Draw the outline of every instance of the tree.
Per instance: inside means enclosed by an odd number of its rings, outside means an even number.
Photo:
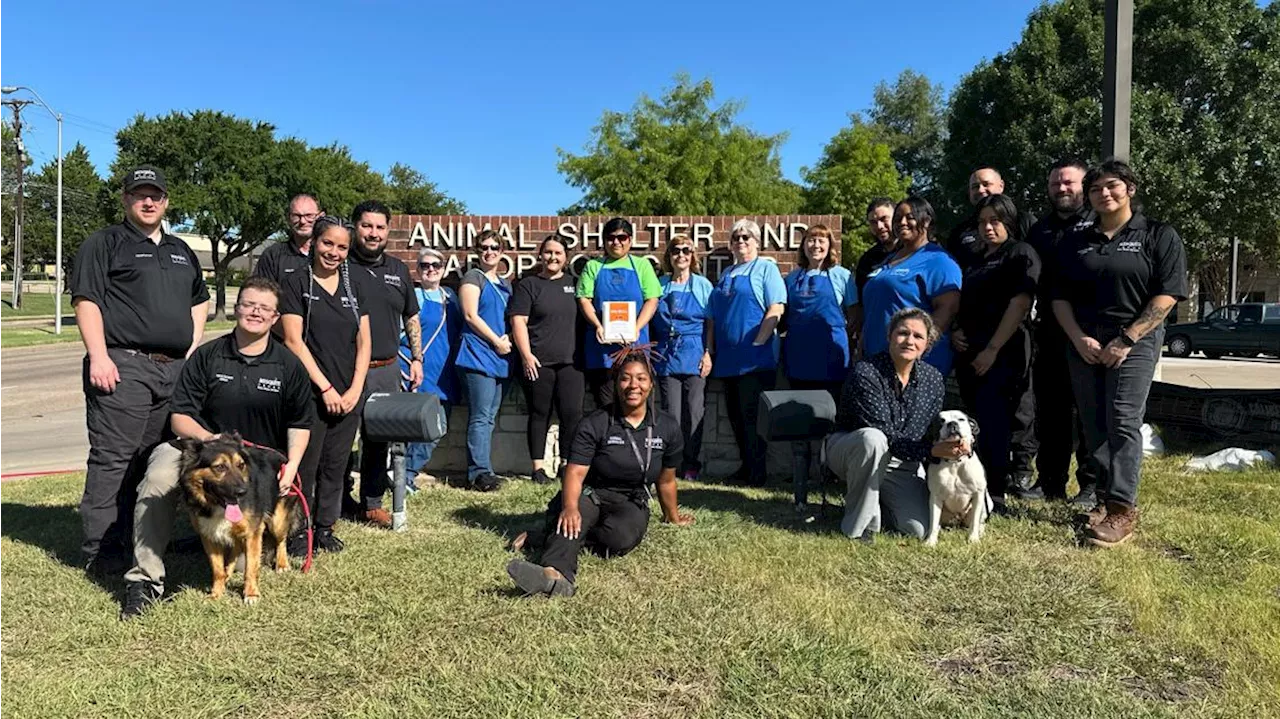
[[[85,238],[103,226],[101,203],[105,185],[91,161],[87,149],[80,142],[63,157],[63,265],[64,277],[68,277],[78,248]],[[57,194],[57,162],[55,158],[45,164],[38,173],[28,179],[27,227],[24,232],[24,255],[29,255],[33,262],[52,264],[56,262]],[[114,198],[117,207],[120,200]]]
[[[1225,262],[1230,237],[1238,237],[1246,249],[1273,262],[1280,257],[1280,208],[1273,200],[1280,192],[1280,66],[1280,7],[1259,8],[1252,0],[1140,0],[1136,3],[1133,77],[1132,162],[1142,181],[1140,197],[1150,215],[1172,224],[1185,239],[1191,271]],[[1103,56],[1103,0],[1066,0],[1034,10],[1017,46],[980,65],[960,82],[952,96],[943,177],[956,202],[962,202],[965,177],[977,165],[992,164],[1004,173],[1007,191],[1023,206],[1042,207],[1047,167],[1058,157],[1071,154],[1097,160],[1100,145]]]
[[[371,169],[367,163],[355,160],[347,147],[336,143],[327,146],[311,147],[294,137],[280,141],[278,148],[278,166],[282,186],[286,188],[285,197],[276,210],[280,223],[280,231],[284,229],[285,201],[294,195],[304,192],[314,195],[323,211],[346,218],[357,203],[370,198],[382,198],[387,193],[381,175]]]
[[[388,206],[397,213],[424,215],[462,215],[467,213],[465,205],[442,192],[420,172],[406,165],[398,163],[392,165],[386,175],[385,181],[387,189]]]
[[[801,174],[808,186],[806,190],[806,211],[818,214],[839,214],[843,217],[842,258],[845,264],[852,264],[870,244],[870,238],[864,233],[853,230],[864,225],[866,206],[876,196],[887,196],[896,200],[906,196],[912,181],[896,167],[888,145],[878,140],[879,133],[855,114],[850,116],[851,124],[840,130],[824,148],[822,156],[813,168],[801,168]]]
[[[605,110],[583,155],[576,155],[558,148],[558,169],[570,184],[585,191],[582,200],[561,212],[565,214],[608,213],[639,215],[706,215],[760,213],[780,214],[797,212],[802,200],[798,187],[782,178],[779,151],[786,134],[761,135],[734,121],[743,103],[730,100],[713,108],[714,90],[709,79],[693,83],[687,75],[676,75],[675,84],[657,101],[643,94],[628,114]]]
[[[873,105],[868,113],[872,127],[879,133],[880,140],[887,144],[899,171],[911,178],[911,184],[917,194],[932,196],[937,190],[938,174],[941,168],[943,155],[943,144],[946,134],[946,119],[942,85],[934,85],[927,77],[910,69],[905,69],[892,86],[882,81],[875,87]]]

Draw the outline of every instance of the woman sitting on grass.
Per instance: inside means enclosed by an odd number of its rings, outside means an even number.
[[[506,569],[518,587],[530,595],[569,596],[574,595],[579,553],[585,543],[604,556],[622,555],[634,549],[644,537],[649,522],[648,486],[656,482],[664,521],[681,526],[693,524],[693,515],[678,512],[675,471],[682,459],[683,443],[679,421],[658,411],[650,403],[655,373],[646,354],[633,351],[612,366],[615,402],[586,416],[579,424],[568,459],[562,491],[553,498],[547,509],[548,538],[539,565],[522,559],[511,560]],[[522,538],[517,538],[516,547],[523,546]]]

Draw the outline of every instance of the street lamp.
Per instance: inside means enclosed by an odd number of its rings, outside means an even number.
[[[62,239],[63,221],[63,159],[62,142],[63,116],[52,109],[35,90],[25,86],[2,86],[0,90],[2,94],[11,94],[24,89],[33,96],[38,104],[48,111],[57,121],[57,189],[56,212],[56,269],[55,312],[55,334],[61,334],[62,324],[62,306],[61,302],[63,290],[63,243]],[[21,268],[15,267],[15,273],[21,273]]]

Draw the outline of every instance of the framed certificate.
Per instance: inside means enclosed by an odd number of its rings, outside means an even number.
[[[637,308],[635,302],[627,301],[604,301],[603,305],[604,313],[604,331],[606,341],[623,342],[634,342],[637,338]]]

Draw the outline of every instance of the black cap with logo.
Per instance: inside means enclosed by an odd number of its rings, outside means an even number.
[[[125,176],[123,189],[128,192],[143,186],[153,186],[167,193],[167,183],[161,170],[151,165],[143,165],[131,170]]]

